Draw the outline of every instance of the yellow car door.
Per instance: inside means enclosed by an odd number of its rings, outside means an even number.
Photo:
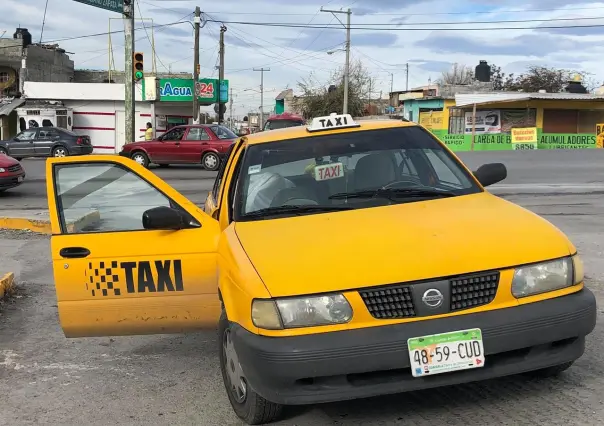
[[[220,234],[218,223],[150,171],[129,159],[115,156],[91,156],[48,159],[46,170],[48,199],[52,230],[51,251],[60,322],[66,337],[176,333],[214,327],[220,315],[220,304],[217,294],[217,247]]]

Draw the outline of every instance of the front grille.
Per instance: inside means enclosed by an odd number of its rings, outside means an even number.
[[[484,305],[492,302],[495,298],[498,287],[500,275],[498,271],[494,273],[456,278],[450,280],[451,300],[450,308],[452,312]]]
[[[359,293],[365,303],[367,308],[374,318],[383,319],[401,318],[414,317],[415,313],[410,286],[390,286],[386,288],[362,290]]]
[[[397,319],[415,317],[416,313],[413,298],[413,283],[405,283],[364,289],[358,291],[371,315],[377,319]],[[450,311],[455,312],[488,304],[494,300],[497,292],[500,276],[498,271],[479,274],[449,278],[450,301]]]
[[[10,166],[7,169],[8,172],[18,172],[22,170],[22,169],[21,165],[20,165],[16,164],[18,165]]]

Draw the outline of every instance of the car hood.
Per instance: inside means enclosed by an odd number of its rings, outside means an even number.
[[[19,162],[15,159],[9,156],[4,155],[0,153],[0,167],[8,167],[13,166],[19,164]]]
[[[272,296],[276,297],[334,291],[447,276],[513,266],[569,255],[576,249],[563,233],[543,218],[521,207],[483,191],[478,194],[380,207],[312,215],[237,223],[235,229],[243,247]]]

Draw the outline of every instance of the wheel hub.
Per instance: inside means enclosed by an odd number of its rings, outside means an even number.
[[[207,167],[212,168],[216,166],[217,161],[216,157],[212,155],[208,155],[205,159],[205,164]]]
[[[237,401],[237,402],[241,403],[246,400],[247,390],[247,386],[245,378],[233,343],[231,338],[231,334],[230,330],[227,330],[224,335],[223,347],[225,362],[225,369],[227,373],[228,381],[228,386],[231,392]]]
[[[137,162],[137,163],[142,165],[143,163],[144,165],[144,158],[140,155],[135,155],[134,158],[135,162]]]

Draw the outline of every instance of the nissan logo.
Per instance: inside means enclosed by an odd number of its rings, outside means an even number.
[[[444,300],[444,296],[439,290],[435,289],[430,289],[425,291],[422,297],[422,302],[429,307],[434,308],[441,306]]]

